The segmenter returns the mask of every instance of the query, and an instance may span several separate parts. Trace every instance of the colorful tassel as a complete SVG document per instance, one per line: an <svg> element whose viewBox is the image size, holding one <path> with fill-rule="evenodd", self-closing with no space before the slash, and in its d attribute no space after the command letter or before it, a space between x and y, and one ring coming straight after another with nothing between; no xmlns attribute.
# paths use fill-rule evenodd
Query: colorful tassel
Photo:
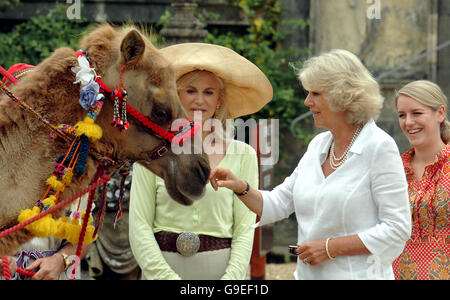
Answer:
<svg viewBox="0 0 450 300"><path fill-rule="evenodd" d="M18 217L18 222L21 223L26 221L34 217L40 213L41 211L41 209L39 207L35 206L31 209L28 209L22 210ZM31 231L34 224L35 223L32 223L24 227L29 231Z"/></svg>
<svg viewBox="0 0 450 300"><path fill-rule="evenodd" d="M102 226L104 217L106 212L106 206L107 202L106 201L107 183L104 183L102 187L102 192L100 198L100 210L97 215L96 220L96 224L94 234L94 236L96 236L100 227Z"/></svg>
<svg viewBox="0 0 450 300"><path fill-rule="evenodd" d="M60 190L62 191L60 192L64 191L64 183L58 180L56 176L54 175L47 179L46 183L51 186L54 191L56 192Z"/></svg>
<svg viewBox="0 0 450 300"><path fill-rule="evenodd" d="M50 214L34 222L33 225L32 229L30 231L32 234L38 237L48 237L53 235L56 231L56 221L52 218L51 214Z"/></svg>
<svg viewBox="0 0 450 300"><path fill-rule="evenodd" d="M95 141L101 138L103 133L101 127L97 124L95 124L94 119L88 116L86 116L83 121L79 121L75 126L75 132L76 136L86 135L89 138L93 141Z"/></svg>
<svg viewBox="0 0 450 300"><path fill-rule="evenodd" d="M71 168L66 168L62 177L62 181L66 186L70 185L71 182L73 177L73 169Z"/></svg>
<svg viewBox="0 0 450 300"><path fill-rule="evenodd" d="M65 223L65 239L69 241L70 243L74 244L78 244L81 231L82 227L80 223L80 219L74 218L69 222ZM90 225L88 225L86 229L86 233L84 239L83 244L89 244L96 240L96 237L92 237L95 230L94 226ZM89 217L89 218L89 223L93 222L91 217ZM84 211L82 215L84 219Z"/></svg>
<svg viewBox="0 0 450 300"><path fill-rule="evenodd" d="M42 201L43 209L44 211L55 205L56 201L57 201L56 196L52 195L53 196L50 196Z"/></svg>
<svg viewBox="0 0 450 300"><path fill-rule="evenodd" d="M83 175L85 173L85 169L89 152L89 140L87 136L85 135L81 135L80 138L79 156L77 162L76 161L75 172L77 176L79 176Z"/></svg>
<svg viewBox="0 0 450 300"><path fill-rule="evenodd" d="M53 235L56 231L56 221L52 218L51 213L42 218L37 220L24 228L31 232L34 236L41 237L47 237ZM39 214L41 211L40 207L34 206L32 210L28 209L21 212L18 218L18 222L20 223L32 218Z"/></svg>
<svg viewBox="0 0 450 300"><path fill-rule="evenodd" d="M65 239L66 233L66 226L68 223L69 217L67 216L63 216L65 217L59 218L56 222L56 230L53 236L57 238L64 239Z"/></svg>

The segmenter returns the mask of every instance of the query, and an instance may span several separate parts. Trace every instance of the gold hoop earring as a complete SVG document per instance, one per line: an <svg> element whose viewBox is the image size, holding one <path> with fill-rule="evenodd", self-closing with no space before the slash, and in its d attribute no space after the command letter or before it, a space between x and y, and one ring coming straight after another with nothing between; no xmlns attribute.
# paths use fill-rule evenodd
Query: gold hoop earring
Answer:
<svg viewBox="0 0 450 300"><path fill-rule="evenodd" d="M219 112L220 107L220 103L217 103L214 116L217 116Z"/></svg>

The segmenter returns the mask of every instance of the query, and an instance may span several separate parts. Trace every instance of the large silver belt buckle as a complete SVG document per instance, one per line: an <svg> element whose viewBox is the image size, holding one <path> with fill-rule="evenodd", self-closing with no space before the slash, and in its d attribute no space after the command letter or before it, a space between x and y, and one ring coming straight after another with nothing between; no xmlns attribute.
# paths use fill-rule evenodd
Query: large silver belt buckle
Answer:
<svg viewBox="0 0 450 300"><path fill-rule="evenodd" d="M178 237L176 241L176 247L178 252L182 255L188 257L192 256L197 253L200 247L200 240L197 234L192 232L182 232Z"/></svg>

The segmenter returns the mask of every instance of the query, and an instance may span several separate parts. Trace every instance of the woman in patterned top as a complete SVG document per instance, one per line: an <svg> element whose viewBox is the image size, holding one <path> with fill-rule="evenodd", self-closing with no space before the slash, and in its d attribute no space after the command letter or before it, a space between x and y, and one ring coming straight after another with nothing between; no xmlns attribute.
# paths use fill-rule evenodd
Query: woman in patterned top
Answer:
<svg viewBox="0 0 450 300"><path fill-rule="evenodd" d="M411 238L407 243L403 253L394 261L393 266L396 279L449 279L450 267L450 225L449 221L450 177L450 124L446 116L448 101L439 86L429 81L415 81L405 86L398 92L395 100L401 129L409 141L413 148L402 155L406 175L408 183L412 217L413 229Z"/></svg>

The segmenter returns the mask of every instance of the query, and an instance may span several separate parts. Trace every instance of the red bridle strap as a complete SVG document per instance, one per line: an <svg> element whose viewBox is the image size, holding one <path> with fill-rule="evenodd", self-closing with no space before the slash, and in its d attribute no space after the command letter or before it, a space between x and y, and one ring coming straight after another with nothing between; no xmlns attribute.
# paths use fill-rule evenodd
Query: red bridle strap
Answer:
<svg viewBox="0 0 450 300"><path fill-rule="evenodd" d="M178 145L191 138L200 130L201 126L186 119L183 125L183 129L177 132L167 131L157 124L153 122L147 117L135 109L126 102L126 110L128 114L136 120L143 126L151 130L154 134L170 143L174 143ZM120 89L111 90L101 79L99 76L95 76L95 80L99 85L101 93L109 94L110 100L114 102L116 96L119 100L119 104L121 106L126 93L123 84L123 73L127 67L122 65L120 75ZM78 57L86 55L85 51L80 50L75 53Z"/></svg>
<svg viewBox="0 0 450 300"><path fill-rule="evenodd" d="M168 131L164 129L157 124L153 122L147 117L135 109L127 103L126 105L127 109L127 113L136 120L143 126L149 129L153 132L158 136L171 143L179 145L185 141L192 138L201 128L200 123L194 123L187 119L180 125L183 127L179 132ZM110 95L110 99L112 102L114 97L113 92L98 76L95 81L100 85L100 90ZM119 98L119 104L122 105L122 100L123 96L121 95ZM114 93L122 94L122 91L114 90ZM187 131L185 127L190 127Z"/></svg>

